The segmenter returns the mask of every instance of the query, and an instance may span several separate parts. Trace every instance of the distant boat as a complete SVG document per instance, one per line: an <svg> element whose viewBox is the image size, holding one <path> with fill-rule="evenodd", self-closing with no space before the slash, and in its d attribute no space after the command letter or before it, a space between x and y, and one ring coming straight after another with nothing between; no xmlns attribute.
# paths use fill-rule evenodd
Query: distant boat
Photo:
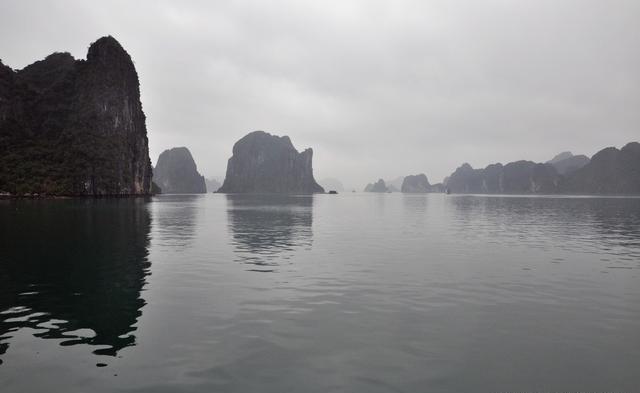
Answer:
<svg viewBox="0 0 640 393"><path fill-rule="evenodd" d="M334 190L331 190L327 193L330 194L338 194L338 192Z"/></svg>

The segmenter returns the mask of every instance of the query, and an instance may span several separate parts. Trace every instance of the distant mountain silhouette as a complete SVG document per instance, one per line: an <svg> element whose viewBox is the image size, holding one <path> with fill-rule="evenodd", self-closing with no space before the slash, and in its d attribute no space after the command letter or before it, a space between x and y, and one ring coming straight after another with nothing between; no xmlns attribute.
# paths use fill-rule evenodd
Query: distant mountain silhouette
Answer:
<svg viewBox="0 0 640 393"><path fill-rule="evenodd" d="M205 178L205 180L206 188L207 192L217 192L217 190L221 187L221 183L216 179L212 178Z"/></svg>
<svg viewBox="0 0 640 393"><path fill-rule="evenodd" d="M566 151L557 155L552 159L546 162L548 164L552 164L559 174L563 175L567 175L579 169L585 165L589 162L589 158L584 155L574 155L570 152Z"/></svg>
<svg viewBox="0 0 640 393"><path fill-rule="evenodd" d="M138 75L130 56L113 37L101 37L88 48L87 60L76 60L68 53L55 53L16 72L0 62L0 169L0 192L17 195L32 194L67 195L115 195L150 194L151 174L145 117L141 106Z"/></svg>
<svg viewBox="0 0 640 393"><path fill-rule="evenodd" d="M218 191L222 193L299 193L304 194L323 193L324 189L317 184L313 176L312 161L313 152L311 148L299 153L294 147L289 137L272 135L263 131L254 131L239 140L233 147L233 155L228 161L226 176L223 185Z"/></svg>
<svg viewBox="0 0 640 393"><path fill-rule="evenodd" d="M583 167L591 161L587 156L583 155L576 155L554 163L552 164L559 174L563 175L567 175L571 174L579 169Z"/></svg>
<svg viewBox="0 0 640 393"><path fill-rule="evenodd" d="M554 164L572 157L574 156L571 151L566 151L558 154L548 161L546 163L550 164Z"/></svg>
<svg viewBox="0 0 640 393"><path fill-rule="evenodd" d="M374 183L370 183L364 188L364 192L368 192L383 193L389 192L393 191L389 189L383 179L379 179L378 181Z"/></svg>
<svg viewBox="0 0 640 393"><path fill-rule="evenodd" d="M519 161L506 164L492 164L483 169L475 169L465 163L446 179L445 189L453 193L558 194L591 194L595 195L610 194L640 194L640 143L632 142L620 149L609 147L598 152L590 160L583 155L574 156L569 152L561 153L545 164L528 161Z"/></svg>
<svg viewBox="0 0 640 393"><path fill-rule="evenodd" d="M554 167L550 164L539 164L529 161L518 161L503 165L498 163L490 165L483 169L473 169L467 162L457 169L449 178L446 187L451 193L504 193L508 194L549 193L555 192L560 178Z"/></svg>

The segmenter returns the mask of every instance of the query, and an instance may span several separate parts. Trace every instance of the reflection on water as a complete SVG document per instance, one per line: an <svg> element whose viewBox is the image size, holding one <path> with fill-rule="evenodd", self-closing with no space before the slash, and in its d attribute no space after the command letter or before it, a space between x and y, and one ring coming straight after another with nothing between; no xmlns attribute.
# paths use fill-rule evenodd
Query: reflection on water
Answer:
<svg viewBox="0 0 640 393"><path fill-rule="evenodd" d="M60 339L60 345L88 344L94 348L94 354L115 356L120 349L135 344L134 326L145 303L141 296L149 266L147 253L150 217L143 199L117 199L109 200L4 201L0 201L0 238L2 242L0 249L0 356L10 350L13 334L24 328L33 329L33 336L48 339Z"/></svg>
<svg viewBox="0 0 640 393"><path fill-rule="evenodd" d="M309 197L205 194L155 197L149 202L125 200L26 201L0 202L0 391L129 392L385 392L638 391L640 359L640 199L473 196L344 193ZM92 352L113 354L105 368L97 368Z"/></svg>
<svg viewBox="0 0 640 393"><path fill-rule="evenodd" d="M257 266L251 270L270 272L284 260L288 259L297 249L310 249L312 244L313 195L296 196L292 195L254 195L226 194L227 204L228 225L233 239L232 243L237 248L237 254L242 262Z"/></svg>
<svg viewBox="0 0 640 393"><path fill-rule="evenodd" d="M622 257L617 261L631 266L640 256L637 251L640 245L640 198L597 198L541 197L461 196L452 196L446 199L448 203L454 210L456 235L469 240L482 239L495 244L510 244L514 246L526 246L546 250L559 249L577 252L586 252Z"/></svg>
<svg viewBox="0 0 640 393"><path fill-rule="evenodd" d="M172 195L171 194L158 196L162 201L163 208L154 214L154 227L157 231L157 241L168 248L176 249L180 250L190 246L196 236L197 214L197 207L204 195L198 194L190 194Z"/></svg>

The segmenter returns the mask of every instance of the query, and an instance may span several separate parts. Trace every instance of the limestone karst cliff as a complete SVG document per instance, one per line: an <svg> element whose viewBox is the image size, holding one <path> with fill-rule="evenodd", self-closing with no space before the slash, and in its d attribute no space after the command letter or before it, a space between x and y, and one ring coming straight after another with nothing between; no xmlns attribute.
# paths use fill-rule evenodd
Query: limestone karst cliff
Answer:
<svg viewBox="0 0 640 393"><path fill-rule="evenodd" d="M90 196L113 195L140 195L150 193L151 173L145 117L141 106L138 76L130 56L112 36L99 39L90 46L86 60L77 60L67 53L55 53L20 70L15 71L0 63L0 192L15 195L33 194Z"/></svg>
<svg viewBox="0 0 640 393"><path fill-rule="evenodd" d="M324 189L316 183L313 175L312 162L313 151L309 148L300 153L296 150L288 136L281 136L272 135L263 131L254 131L237 141L233 147L233 155L228 161L226 176L222 186L217 192L224 193L299 193L303 194L318 193L323 193Z"/></svg>
<svg viewBox="0 0 640 393"><path fill-rule="evenodd" d="M160 187L162 194L204 193L208 192L207 191L204 177L198 173L196 164L189 150L185 147L177 147L161 152L154 170L153 181Z"/></svg>

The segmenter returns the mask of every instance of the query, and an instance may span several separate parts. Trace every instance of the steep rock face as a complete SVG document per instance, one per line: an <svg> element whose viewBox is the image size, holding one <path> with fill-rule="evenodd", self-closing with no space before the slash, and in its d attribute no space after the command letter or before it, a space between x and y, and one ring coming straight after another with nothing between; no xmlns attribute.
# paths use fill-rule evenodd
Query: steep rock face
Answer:
<svg viewBox="0 0 640 393"><path fill-rule="evenodd" d="M560 186L560 192L578 194L616 194L621 195L640 194L640 143L632 142L619 149L613 147L605 148L594 155L588 164L577 170L565 179Z"/></svg>
<svg viewBox="0 0 640 393"><path fill-rule="evenodd" d="M387 187L387 186L384 180L380 178L377 182L368 184L367 185L364 190L364 192L369 192L384 193L392 191Z"/></svg>
<svg viewBox="0 0 640 393"><path fill-rule="evenodd" d="M468 163L464 163L449 176L446 186L449 191L455 193L483 193L483 184L484 178L483 170L479 169L478 170L471 167Z"/></svg>
<svg viewBox="0 0 640 393"><path fill-rule="evenodd" d="M198 173L196 164L189 150L185 147L178 147L163 151L160 155L157 164L154 170L153 182L159 186L163 194L198 193L206 193L206 186L204 177Z"/></svg>
<svg viewBox="0 0 640 393"><path fill-rule="evenodd" d="M300 193L304 194L317 193L323 193L324 189L317 184L313 176L312 161L313 151L309 148L300 153L295 149L288 136L279 137L262 131L254 131L237 141L233 148L233 155L228 161L226 176L223 185L218 191L222 193Z"/></svg>
<svg viewBox="0 0 640 393"><path fill-rule="evenodd" d="M12 194L89 195L141 195L150 193L151 174L145 118L140 101L138 76L130 56L113 37L102 37L90 46L86 60L75 60L69 53L55 53L16 72L0 63L0 191Z"/></svg>
<svg viewBox="0 0 640 393"><path fill-rule="evenodd" d="M446 188L452 193L494 193L517 194L544 193L552 193L556 191L560 178L552 164L539 164L529 161L518 161L506 164L492 164L483 169L473 169L470 165L465 163L454 172L447 181Z"/></svg>
<svg viewBox="0 0 640 393"><path fill-rule="evenodd" d="M401 188L401 192L406 193L426 193L431 192L432 189L427 177L425 174L420 174L416 175L411 175L404 177L403 182Z"/></svg>
<svg viewBox="0 0 640 393"><path fill-rule="evenodd" d="M442 183L430 184L426 175L424 174L420 174L416 175L411 175L404 177L403 183L401 188L401 192L406 193L439 193L444 192L444 188Z"/></svg>

